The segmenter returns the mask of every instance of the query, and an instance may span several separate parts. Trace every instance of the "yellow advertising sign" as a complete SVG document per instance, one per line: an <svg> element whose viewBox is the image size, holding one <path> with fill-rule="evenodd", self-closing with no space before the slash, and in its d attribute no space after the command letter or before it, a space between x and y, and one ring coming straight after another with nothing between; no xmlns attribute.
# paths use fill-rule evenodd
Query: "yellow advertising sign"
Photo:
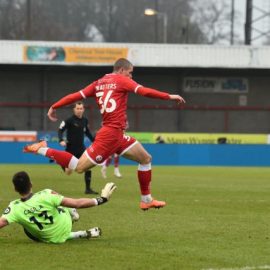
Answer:
<svg viewBox="0 0 270 270"><path fill-rule="evenodd" d="M128 132L128 136L129 135L134 137L142 143L155 143L178 144L216 144L220 143L235 144L268 144L268 136L270 135L264 134L236 134L218 133L214 134L202 133L162 133L140 132Z"/></svg>
<svg viewBox="0 0 270 270"><path fill-rule="evenodd" d="M217 144L218 142L222 143L233 144L267 144L267 134L233 134L221 133L217 134L199 133L155 133L153 138L155 142L159 142L161 138L165 143L194 144Z"/></svg>
<svg viewBox="0 0 270 270"><path fill-rule="evenodd" d="M66 57L65 61L67 62L80 63L96 63L109 64L114 63L117 59L122 58L127 58L128 50L128 48L94 48L84 47L86 48L78 47L64 47L64 49L66 53Z"/></svg>
<svg viewBox="0 0 270 270"><path fill-rule="evenodd" d="M105 47L107 48L98 47L61 47L39 46L24 46L24 53L23 57L25 62L57 62L78 63L82 63L86 64L88 63L110 65L120 58L127 58L128 54L128 48L113 48Z"/></svg>

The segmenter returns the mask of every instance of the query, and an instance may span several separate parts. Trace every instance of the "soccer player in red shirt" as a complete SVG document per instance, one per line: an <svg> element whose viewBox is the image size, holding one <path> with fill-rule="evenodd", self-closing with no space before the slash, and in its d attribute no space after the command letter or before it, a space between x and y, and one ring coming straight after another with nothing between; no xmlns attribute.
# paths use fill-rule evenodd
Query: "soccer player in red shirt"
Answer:
<svg viewBox="0 0 270 270"><path fill-rule="evenodd" d="M102 118L102 126L96 135L95 140L91 146L84 152L82 156L78 159L68 152L56 150L48 147L45 141L28 145L24 148L24 152L36 153L55 160L61 166L74 170L79 173L83 173L98 164L102 163L111 155L115 153L121 155L126 158L138 162L138 177L141 193L140 209L145 210L152 208L160 208L167 204L163 201L159 201L152 198L150 190L151 174L151 156L135 138L125 135L124 131L126 128L127 118L126 114L128 95L130 92L147 97L168 100L173 100L179 103L185 103L185 101L180 95L173 95L153 89L144 87L136 82L132 80L133 65L126 58L120 58L115 62L112 73L106 75L77 92L67 95L52 105L48 112L49 119L57 122L56 109L83 99L90 97L94 97L99 107Z"/></svg>

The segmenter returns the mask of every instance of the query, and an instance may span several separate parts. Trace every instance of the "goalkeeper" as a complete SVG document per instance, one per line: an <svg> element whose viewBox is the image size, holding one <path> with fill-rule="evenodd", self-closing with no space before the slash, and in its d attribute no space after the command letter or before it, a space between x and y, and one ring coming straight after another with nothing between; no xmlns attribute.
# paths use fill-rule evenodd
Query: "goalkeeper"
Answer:
<svg viewBox="0 0 270 270"><path fill-rule="evenodd" d="M77 199L65 197L49 189L45 189L35 193L32 192L32 184L28 175L26 172L22 171L15 174L12 179L15 191L19 193L21 198L11 202L0 218L0 229L12 223L17 223L22 225L27 236L33 240L41 242L52 243L62 243L67 240L81 238L95 238L100 236L101 232L100 228L96 227L87 230L72 232L72 221L78 221L79 215L76 209L79 208L88 208L106 203L109 199L116 187L114 183L107 183L101 193L101 197L95 198L83 198Z"/></svg>

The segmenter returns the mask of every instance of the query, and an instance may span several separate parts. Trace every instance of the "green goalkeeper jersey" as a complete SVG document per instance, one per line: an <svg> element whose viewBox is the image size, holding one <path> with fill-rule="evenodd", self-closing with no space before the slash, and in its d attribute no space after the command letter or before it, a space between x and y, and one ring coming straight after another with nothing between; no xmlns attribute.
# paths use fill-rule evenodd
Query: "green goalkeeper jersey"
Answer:
<svg viewBox="0 0 270 270"><path fill-rule="evenodd" d="M28 199L24 201L22 199L18 199L11 202L4 212L3 217L7 220L9 224L14 222L19 224L23 226L26 231L39 240L44 242L57 243L61 243L65 242L68 238L70 234L72 227L72 220L70 215L68 209L60 206L61 202L64 197L60 195L49 189L46 189L39 192L35 193Z"/></svg>

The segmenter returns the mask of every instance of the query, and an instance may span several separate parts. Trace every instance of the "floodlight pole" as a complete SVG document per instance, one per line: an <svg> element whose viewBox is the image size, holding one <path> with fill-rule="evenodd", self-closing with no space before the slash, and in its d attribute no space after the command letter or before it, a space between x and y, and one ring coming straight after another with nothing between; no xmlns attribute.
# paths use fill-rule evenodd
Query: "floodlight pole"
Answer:
<svg viewBox="0 0 270 270"><path fill-rule="evenodd" d="M26 39L29 40L31 39L31 31L32 33L31 28L32 28L31 25L31 0L27 0L26 5L26 27L25 29Z"/></svg>
<svg viewBox="0 0 270 270"><path fill-rule="evenodd" d="M108 23L108 41L111 42L112 42L112 24L111 26L112 22L112 0L108 0L108 6L109 12L108 16L109 14Z"/></svg>
<svg viewBox="0 0 270 270"><path fill-rule="evenodd" d="M158 43L158 19L156 15L155 20L155 43ZM155 9L158 13L159 9L159 4L158 0L155 0Z"/></svg>
<svg viewBox="0 0 270 270"><path fill-rule="evenodd" d="M235 8L235 0L231 0L231 30L230 35L231 33L230 38L230 45L233 45L234 43L234 24Z"/></svg>
<svg viewBox="0 0 270 270"><path fill-rule="evenodd" d="M163 35L163 43L167 43L167 32L168 18L166 13L157 13L163 16L163 32L164 30Z"/></svg>
<svg viewBox="0 0 270 270"><path fill-rule="evenodd" d="M245 45L250 45L251 43L251 37L252 21L252 13L253 5L252 1L254 0L247 0L246 3L246 14L245 31Z"/></svg>
<svg viewBox="0 0 270 270"><path fill-rule="evenodd" d="M163 12L159 12L153 9L151 9L147 8L146 10L145 8L144 14L147 16L155 16L162 17L163 21L163 43L167 43L167 31L168 19L167 14Z"/></svg>

